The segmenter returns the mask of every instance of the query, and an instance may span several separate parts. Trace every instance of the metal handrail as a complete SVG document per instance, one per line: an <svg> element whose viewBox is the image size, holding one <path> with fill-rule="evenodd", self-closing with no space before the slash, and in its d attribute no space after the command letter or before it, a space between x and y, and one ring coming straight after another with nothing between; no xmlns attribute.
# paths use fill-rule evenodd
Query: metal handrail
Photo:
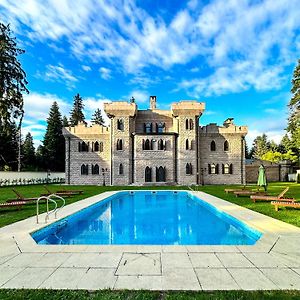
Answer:
<svg viewBox="0 0 300 300"><path fill-rule="evenodd" d="M47 214L45 218L45 223L47 223L48 218L49 220L49 215L53 213L54 212L56 212L57 208L57 202L54 200L48 197L47 196L48 201L47 199ZM55 204L55 208L49 212L49 201L53 202Z"/></svg>
<svg viewBox="0 0 300 300"><path fill-rule="evenodd" d="M36 220L38 225L39 221L39 217L38 219L39 215L39 201L45 199L46 199L48 203L48 197L46 196L42 196L38 198L36 202Z"/></svg>
<svg viewBox="0 0 300 300"><path fill-rule="evenodd" d="M62 209L65 205L65 199L60 196L59 196L55 194L50 194L52 195L48 196L50 200L52 198L50 197L55 197L63 201L63 202L62 206L61 206L57 208L56 207L55 214L55 220L57 217L57 212Z"/></svg>

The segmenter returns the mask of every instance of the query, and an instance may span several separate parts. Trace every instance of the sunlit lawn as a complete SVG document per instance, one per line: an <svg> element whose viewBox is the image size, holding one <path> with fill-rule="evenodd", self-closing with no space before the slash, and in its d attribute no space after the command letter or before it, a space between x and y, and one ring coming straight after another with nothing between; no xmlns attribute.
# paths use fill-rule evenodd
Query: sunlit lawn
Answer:
<svg viewBox="0 0 300 300"><path fill-rule="evenodd" d="M273 206L268 202L261 202L253 203L249 197L240 197L236 198L233 194L227 194L224 192L224 188L237 188L240 186L232 186L212 185L210 186L199 186L197 189L216 196L226 200L248 208L264 214L281 220L300 227L300 210L290 208L288 209L283 208L278 212L275 211ZM69 204L88 197L99 194L106 191L125 189L187 189L187 187L172 186L168 187L164 186L160 187L113 187L109 186L105 187L97 186L67 186L66 189L79 189L84 190L83 195L78 195L70 198L66 198L66 203ZM26 204L19 210L16 208L11 207L11 208L0 209L0 227L4 226L36 214L36 204ZM276 183L270 183L268 189L268 193L272 195L277 195L288 185L290 188L286 196L295 198L300 200L300 184L278 182ZM30 186L20 186L14 187L26 197L34 197L46 192L42 185L34 185ZM0 187L0 202L4 202L8 199L16 198L11 187ZM49 185L50 190L54 192L62 187L55 185ZM41 204L41 211L45 211L45 204Z"/></svg>

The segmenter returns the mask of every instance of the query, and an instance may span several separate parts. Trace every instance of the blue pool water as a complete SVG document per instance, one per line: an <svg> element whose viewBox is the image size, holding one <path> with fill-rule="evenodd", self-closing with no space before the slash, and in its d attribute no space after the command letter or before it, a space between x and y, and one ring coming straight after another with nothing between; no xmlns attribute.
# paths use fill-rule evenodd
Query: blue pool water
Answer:
<svg viewBox="0 0 300 300"><path fill-rule="evenodd" d="M140 191L130 192L124 191L116 194L102 201L88 207L72 215L31 234L33 238L38 244L83 244L87 245L108 244L130 244L153 245L252 245L260 238L261 233L249 227L240 221L219 210L186 191L175 192L171 191Z"/></svg>

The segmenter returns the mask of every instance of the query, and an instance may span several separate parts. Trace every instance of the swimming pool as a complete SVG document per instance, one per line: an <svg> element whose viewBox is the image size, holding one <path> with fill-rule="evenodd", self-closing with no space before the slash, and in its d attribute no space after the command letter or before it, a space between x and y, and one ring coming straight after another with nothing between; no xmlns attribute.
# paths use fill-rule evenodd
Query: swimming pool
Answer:
<svg viewBox="0 0 300 300"><path fill-rule="evenodd" d="M33 239L39 244L60 244L67 245L71 244L86 245L138 245L253 245L261 237L261 233L235 218L221 211L187 191L122 191L94 204L31 234Z"/></svg>

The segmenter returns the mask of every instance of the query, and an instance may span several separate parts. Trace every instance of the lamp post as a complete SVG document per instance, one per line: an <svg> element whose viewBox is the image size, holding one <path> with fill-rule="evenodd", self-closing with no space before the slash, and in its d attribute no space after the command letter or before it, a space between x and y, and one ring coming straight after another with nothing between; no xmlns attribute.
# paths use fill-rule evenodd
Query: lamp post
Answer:
<svg viewBox="0 0 300 300"><path fill-rule="evenodd" d="M105 174L107 173L108 169L106 168L102 168L103 182L103 186L107 185L106 184L105 179Z"/></svg>

